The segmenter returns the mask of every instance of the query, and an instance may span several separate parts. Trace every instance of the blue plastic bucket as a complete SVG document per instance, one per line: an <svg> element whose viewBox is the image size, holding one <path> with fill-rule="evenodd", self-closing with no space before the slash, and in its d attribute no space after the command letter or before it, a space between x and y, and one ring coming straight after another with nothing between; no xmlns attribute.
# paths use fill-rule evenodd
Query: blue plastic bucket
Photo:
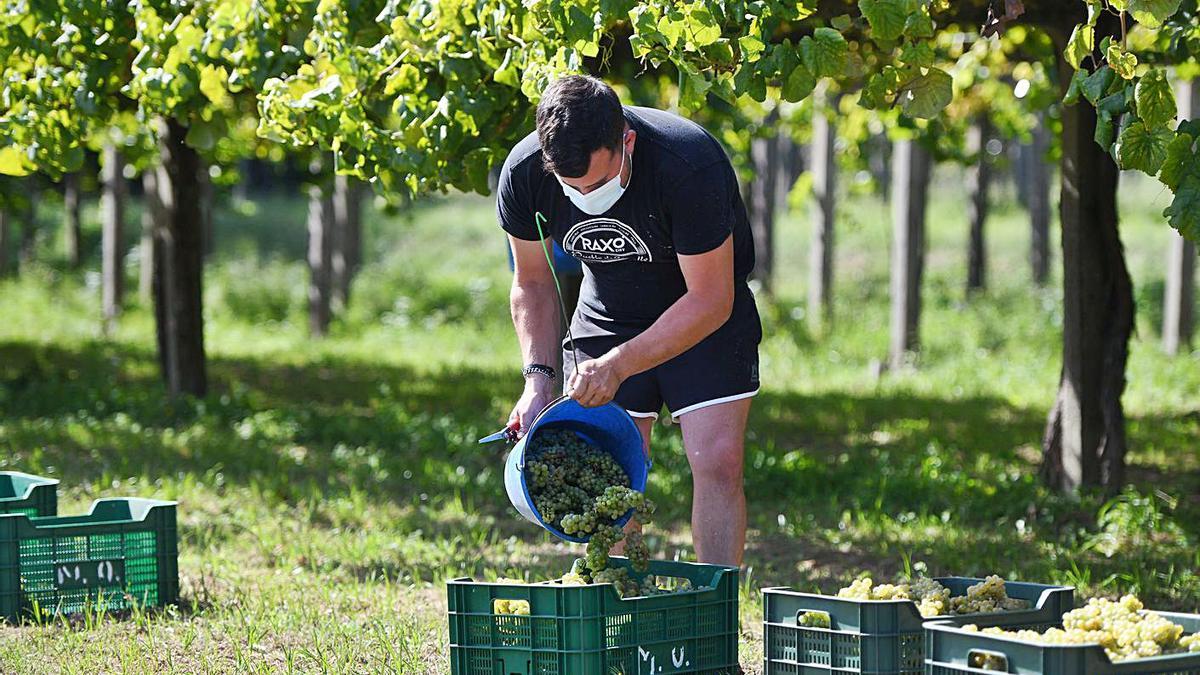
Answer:
<svg viewBox="0 0 1200 675"><path fill-rule="evenodd" d="M505 485L511 503L525 518L539 525L558 537L571 542L584 543L587 539L568 535L542 519L529 492L524 472L526 445L535 440L540 432L550 429L570 430L590 444L612 455L630 478L631 488L644 493L651 464L644 452L641 433L628 413L615 403L588 408L569 398L563 397L550 404L534 421L524 436L512 449L506 461L505 472ZM634 514L632 509L615 522L622 528Z"/></svg>

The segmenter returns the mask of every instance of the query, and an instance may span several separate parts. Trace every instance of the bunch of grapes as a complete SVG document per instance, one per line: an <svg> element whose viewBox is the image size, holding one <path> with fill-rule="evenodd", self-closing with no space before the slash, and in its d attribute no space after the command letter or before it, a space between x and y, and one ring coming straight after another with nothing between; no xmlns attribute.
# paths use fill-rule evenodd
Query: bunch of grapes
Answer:
<svg viewBox="0 0 1200 675"><path fill-rule="evenodd" d="M563 584L613 583L623 597L639 594L643 590L625 569L609 569L608 551L626 535L614 523L632 509L637 513L640 523L648 522L656 507L642 493L632 489L628 475L610 455L588 444L573 432L553 429L541 432L532 444L526 458L525 477L535 506L543 519L569 535L588 539L585 557L576 562L562 580ZM631 533L625 548L635 574L648 571L649 551L640 533Z"/></svg>
<svg viewBox="0 0 1200 675"><path fill-rule="evenodd" d="M1142 602L1133 595L1126 595L1117 602L1095 597L1085 605L1063 615L1063 628L1050 628L1043 632L1031 630L1008 631L998 628L983 628L982 633L1002 635L1029 642L1055 645L1100 644L1112 662L1157 656L1169 653L1187 651L1200 652L1200 634L1183 636L1184 628L1155 613L1143 610ZM972 631L980 631L977 626L970 624L963 628Z"/></svg>
<svg viewBox="0 0 1200 675"><path fill-rule="evenodd" d="M934 579L919 577L910 584L903 583L874 585L870 577L862 578L839 590L838 597L857 600L893 600L908 599L916 602L919 613L924 617L939 616L949 614L968 614L1027 609L1030 604L1026 601L1008 597L1003 578L992 574L983 581L968 588L966 596L951 597L950 591Z"/></svg>
<svg viewBox="0 0 1200 675"><path fill-rule="evenodd" d="M1022 600L1007 597L1004 579L996 575L990 575L984 581L969 587L966 595L950 598L950 613L955 614L970 614L1029 609L1029 602Z"/></svg>
<svg viewBox="0 0 1200 675"><path fill-rule="evenodd" d="M798 620L798 625L802 627L831 628L831 623L829 614L824 612L809 611L802 614Z"/></svg>

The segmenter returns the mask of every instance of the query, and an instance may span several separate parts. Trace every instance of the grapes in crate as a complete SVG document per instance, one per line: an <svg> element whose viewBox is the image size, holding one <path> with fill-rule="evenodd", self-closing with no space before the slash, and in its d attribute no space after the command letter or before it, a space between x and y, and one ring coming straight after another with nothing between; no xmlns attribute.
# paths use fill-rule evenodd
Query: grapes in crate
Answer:
<svg viewBox="0 0 1200 675"><path fill-rule="evenodd" d="M918 612L924 617L972 614L1022 610L1030 608L1028 601L1007 597L1004 579L992 574L982 581L969 587L965 595L952 597L950 591L934 579L919 577L910 583L885 584L875 585L870 577L862 578L839 590L837 597L856 600L911 600L917 603Z"/></svg>
<svg viewBox="0 0 1200 675"><path fill-rule="evenodd" d="M985 628L981 630L974 624L964 625L965 630L994 634L1034 643L1054 645L1100 644L1113 662L1185 652L1200 653L1200 634L1183 635L1183 627L1151 611L1144 611L1142 602L1134 595L1127 595L1116 601L1094 597L1084 606L1063 614L1063 628L1051 628L1041 632L1033 630L1006 631L1001 628Z"/></svg>

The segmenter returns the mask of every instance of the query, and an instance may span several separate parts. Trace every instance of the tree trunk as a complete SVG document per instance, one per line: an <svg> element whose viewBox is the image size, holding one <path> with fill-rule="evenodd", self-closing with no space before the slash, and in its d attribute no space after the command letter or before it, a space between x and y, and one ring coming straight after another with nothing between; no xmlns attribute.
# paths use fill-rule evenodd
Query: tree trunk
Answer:
<svg viewBox="0 0 1200 675"><path fill-rule="evenodd" d="M80 177L79 172L71 172L64 175L63 180L64 220L64 234L65 252L68 263L72 269L78 268L81 262Z"/></svg>
<svg viewBox="0 0 1200 675"><path fill-rule="evenodd" d="M1031 142L1020 142L1011 144L1009 150L1012 181L1015 189L1018 206L1028 209L1030 204L1030 182L1029 175L1031 167L1036 160Z"/></svg>
<svg viewBox="0 0 1200 675"><path fill-rule="evenodd" d="M123 274L122 259L123 224L125 213L125 196L124 160L116 146L112 144L106 144L102 152L100 212L102 233L102 305L103 327L106 334L112 330L121 311L121 303L123 292Z"/></svg>
<svg viewBox="0 0 1200 675"><path fill-rule="evenodd" d="M199 205L203 240L203 256L207 258L212 255L214 248L214 225L213 221L214 191L207 163L201 162L198 167L197 180L199 195Z"/></svg>
<svg viewBox="0 0 1200 675"><path fill-rule="evenodd" d="M1124 388L1129 338L1133 328L1134 306L1132 287L1119 237L1116 199L1119 171L1107 151L1093 141L1097 117L1094 107L1084 103L1063 107L1061 199L1060 208L1064 273L1063 360L1059 391L1048 420L1043 442L1043 475L1051 487L1070 492L1084 486L1105 486L1112 492L1124 481L1125 423L1121 399ZM1070 68L1060 65L1064 83L1070 79Z"/></svg>
<svg viewBox="0 0 1200 675"><path fill-rule="evenodd" d="M1162 330L1164 351L1170 355L1175 355L1182 349L1190 349L1194 330L1195 274L1197 259L1197 250L1194 244L1182 238L1177 231L1172 230L1168 253ZM1177 97L1180 103L1179 115L1181 119L1195 119L1200 116L1200 84L1193 80L1181 82Z"/></svg>
<svg viewBox="0 0 1200 675"><path fill-rule="evenodd" d="M818 332L828 325L832 314L832 288L834 253L834 236L836 181L837 174L835 153L836 125L830 121L825 110L825 91L820 91L814 101L812 124L811 160L812 185L813 189L810 230L810 247L807 320L811 330Z"/></svg>
<svg viewBox="0 0 1200 675"><path fill-rule="evenodd" d="M19 250L19 265L23 267L33 262L36 257L36 248L38 232L37 209L39 198L39 188L36 182L37 176L30 176L24 180L23 184L27 192L25 206L22 210L22 235Z"/></svg>
<svg viewBox="0 0 1200 675"><path fill-rule="evenodd" d="M892 180L891 168L893 147L885 132L871 137L868 143L869 150L868 165L873 178L876 194L882 199L888 199Z"/></svg>
<svg viewBox="0 0 1200 675"><path fill-rule="evenodd" d="M332 281L332 232L334 224L334 208L332 192L320 175L321 161L315 159L310 168L315 183L308 188L309 200L307 224L308 234L308 260L310 275L308 294L310 335L321 338L327 334L331 317Z"/></svg>
<svg viewBox="0 0 1200 675"><path fill-rule="evenodd" d="M8 211L0 208L0 277L8 276L9 268L10 219Z"/></svg>
<svg viewBox="0 0 1200 675"><path fill-rule="evenodd" d="M333 247L331 261L333 280L333 306L336 311L343 311L348 305L353 280L361 264L361 184L353 177L342 175L335 176L333 199Z"/></svg>
<svg viewBox="0 0 1200 675"><path fill-rule="evenodd" d="M159 175L162 171L161 167L155 166L145 170L142 177L144 209L142 213L139 270L139 297L145 302L151 301L154 295L155 245L157 229L166 222L167 215L158 189Z"/></svg>
<svg viewBox="0 0 1200 675"><path fill-rule="evenodd" d="M1045 286L1049 279L1050 261L1050 179L1049 163L1046 156L1050 146L1050 133L1046 123L1046 116L1044 112L1039 112L1034 130L1032 142L1026 150L1027 159L1024 184L1026 188L1031 227L1031 237L1030 260L1033 280L1039 286Z"/></svg>
<svg viewBox="0 0 1200 675"><path fill-rule="evenodd" d="M172 119L160 123L160 158L162 166L157 179L157 191L162 201L166 219L155 231L154 286L160 357L168 390L172 396L183 393L202 397L207 391L206 360L204 344L202 302L203 252L203 231L198 180L199 156L185 141L187 127Z"/></svg>
<svg viewBox="0 0 1200 675"><path fill-rule="evenodd" d="M1195 275L1197 252L1195 245L1172 230L1168 254L1168 264L1164 302L1163 333L1163 350L1174 357L1181 349L1190 350L1194 331Z"/></svg>
<svg viewBox="0 0 1200 675"><path fill-rule="evenodd" d="M773 134L769 137L752 139L750 151L754 175L749 192L749 210L750 226L755 249L755 266L752 276L760 282L767 293L771 293L773 266L773 238L777 174L775 167L778 156L778 142ZM764 122L764 128L774 131L778 121L778 112L772 111Z"/></svg>
<svg viewBox="0 0 1200 675"><path fill-rule="evenodd" d="M918 350L922 279L925 253L925 220L928 185L933 164L928 152L915 141L899 140L892 145L892 198L893 236L891 260L891 309L889 361L893 369L902 368L910 354Z"/></svg>
<svg viewBox="0 0 1200 675"><path fill-rule="evenodd" d="M975 123L969 128L967 142L969 151L977 153L977 158L966 170L965 182L969 197L967 206L970 231L968 257L967 283L966 287L968 295L986 288L986 260L985 227L988 211L988 201L991 176L991 165L986 146L991 134L991 126L986 114L981 114Z"/></svg>

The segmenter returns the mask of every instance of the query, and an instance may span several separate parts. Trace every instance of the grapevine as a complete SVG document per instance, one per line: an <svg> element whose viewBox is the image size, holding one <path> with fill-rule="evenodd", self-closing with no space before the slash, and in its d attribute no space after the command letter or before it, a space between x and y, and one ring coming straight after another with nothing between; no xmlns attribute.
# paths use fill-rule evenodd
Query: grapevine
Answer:
<svg viewBox="0 0 1200 675"><path fill-rule="evenodd" d="M1053 645L1100 644L1112 662L1183 652L1200 652L1200 634L1183 636L1184 628L1153 612L1143 610L1143 604L1136 596L1127 595L1116 601L1094 597L1084 606L1063 614L1063 628L1050 628L1043 632L1031 630L1007 631L1000 628L980 628L972 623L964 626L965 630L1005 636L1028 642Z"/></svg>
<svg viewBox="0 0 1200 675"><path fill-rule="evenodd" d="M968 588L966 595L951 597L950 591L935 580L923 577L918 578L910 584L906 583L873 585L872 579L868 577L862 578L839 590L837 597L858 600L912 600L916 602L919 613L924 617L938 616L950 614L957 615L1028 609L1028 601L1008 597L1002 577L991 575L983 581Z"/></svg>

